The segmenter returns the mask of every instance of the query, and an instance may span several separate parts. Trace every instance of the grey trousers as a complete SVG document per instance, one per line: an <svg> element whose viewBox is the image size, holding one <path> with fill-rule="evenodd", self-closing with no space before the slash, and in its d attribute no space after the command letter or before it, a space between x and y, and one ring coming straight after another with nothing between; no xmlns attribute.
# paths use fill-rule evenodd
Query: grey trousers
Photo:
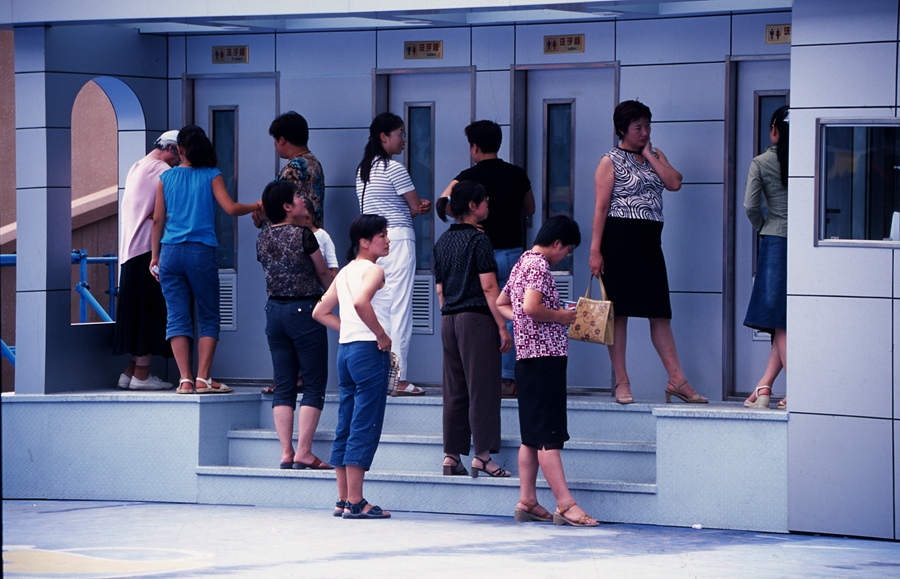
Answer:
<svg viewBox="0 0 900 579"><path fill-rule="evenodd" d="M500 448L501 360L499 331L491 315L467 312L441 316L441 334L443 349L443 445L445 453L469 455L471 437L476 454L488 452L497 453Z"/></svg>

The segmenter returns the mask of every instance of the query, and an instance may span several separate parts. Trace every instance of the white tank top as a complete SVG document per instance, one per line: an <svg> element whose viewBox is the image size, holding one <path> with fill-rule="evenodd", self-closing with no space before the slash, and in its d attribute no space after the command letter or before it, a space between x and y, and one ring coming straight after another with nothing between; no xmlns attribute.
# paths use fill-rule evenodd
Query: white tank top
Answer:
<svg viewBox="0 0 900 579"><path fill-rule="evenodd" d="M359 294L362 283L362 277L364 272L375 264L367 260L354 260L340 271L333 282L336 284L340 309L341 328L340 332L339 343L347 343L359 341L376 341L375 335L359 317L353 305L353 297ZM387 285L376 292L371 301L376 317L384 330L389 334L390 330L391 292Z"/></svg>

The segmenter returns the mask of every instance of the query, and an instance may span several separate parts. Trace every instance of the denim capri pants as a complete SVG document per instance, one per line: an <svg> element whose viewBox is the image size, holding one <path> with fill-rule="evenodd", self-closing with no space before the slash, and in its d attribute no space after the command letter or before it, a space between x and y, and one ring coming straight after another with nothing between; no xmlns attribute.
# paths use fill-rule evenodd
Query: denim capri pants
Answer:
<svg viewBox="0 0 900 579"><path fill-rule="evenodd" d="M167 317L166 340L182 335L193 339L192 306L192 298L196 306L199 337L209 337L218 340L220 325L219 302L219 280L215 247L195 242L185 242L176 244L162 244L159 262L159 277L168 312Z"/></svg>

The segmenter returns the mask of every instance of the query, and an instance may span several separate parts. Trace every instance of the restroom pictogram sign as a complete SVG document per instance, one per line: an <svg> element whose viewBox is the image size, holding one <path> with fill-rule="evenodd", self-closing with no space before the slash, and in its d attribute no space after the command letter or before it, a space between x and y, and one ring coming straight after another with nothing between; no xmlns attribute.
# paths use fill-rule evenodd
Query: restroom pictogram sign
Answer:
<svg viewBox="0 0 900 579"><path fill-rule="evenodd" d="M561 53L584 52L584 34L574 35L543 36L543 53L548 54Z"/></svg>

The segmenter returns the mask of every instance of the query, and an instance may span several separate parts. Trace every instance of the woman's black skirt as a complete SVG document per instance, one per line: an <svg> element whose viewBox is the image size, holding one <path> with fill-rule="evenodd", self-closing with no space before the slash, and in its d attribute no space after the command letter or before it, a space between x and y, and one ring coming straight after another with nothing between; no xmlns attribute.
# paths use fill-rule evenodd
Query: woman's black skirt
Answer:
<svg viewBox="0 0 900 579"><path fill-rule="evenodd" d="M149 271L151 252L132 257L121 265L116 315L113 351L115 355L128 354L134 356L155 355L172 356L170 345L165 338L166 332L167 310L159 283Z"/></svg>
<svg viewBox="0 0 900 579"><path fill-rule="evenodd" d="M615 315L631 317L672 319L666 265L661 246L662 222L647 220L608 217L604 229L601 252L604 260L604 273L602 277L609 298L613 303Z"/></svg>

